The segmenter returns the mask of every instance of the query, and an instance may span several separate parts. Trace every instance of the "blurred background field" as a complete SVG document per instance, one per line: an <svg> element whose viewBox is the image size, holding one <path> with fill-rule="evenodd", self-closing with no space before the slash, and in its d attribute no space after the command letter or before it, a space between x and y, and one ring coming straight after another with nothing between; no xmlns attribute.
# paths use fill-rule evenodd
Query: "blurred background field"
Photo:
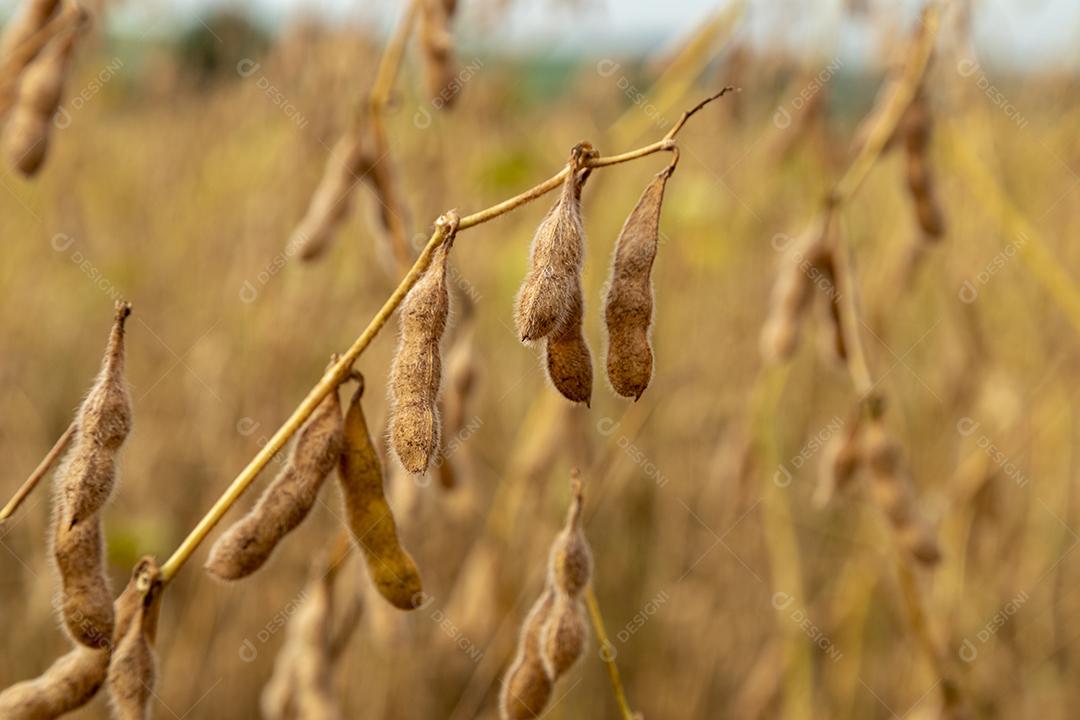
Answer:
<svg viewBox="0 0 1080 720"><path fill-rule="evenodd" d="M433 108L409 55L388 112L392 152L417 244L447 208L473 213L556 173L574 143L587 139L608 155L652 142L692 103L728 83L743 88L696 115L679 136L682 160L668 187L654 279L656 375L638 404L619 400L603 382L602 292L615 236L642 189L668 158L654 156L594 173L585 190L587 332L598 380L591 408L568 408L547 384L535 351L518 343L510 311L547 198L462 235L455 245L455 283L474 300L479 377L461 446L451 457L461 483L452 490L394 475L390 494L405 540L421 569L432 603L406 616L382 605L354 557L342 585L365 596L364 618L335 675L348 718L493 718L495 695L525 613L543 582L546 550L564 515L570 467L582 468L597 591L631 702L647 718L933 718L940 688L909 627L888 527L861 481L822 508L814 505L818 441L848 415L853 395L848 377L817 352L812 324L789 368L764 375L757 343L778 261L777 236L799 235L844 167L858 122L869 110L904 19L885 16L893 41L864 65L837 63L830 47L793 55L746 43L740 12L731 15L683 66L688 36L620 55L517 53L461 48L458 61L469 73L453 111ZM98 33L81 48L46 167L33 183L1 171L0 356L2 484L9 496L63 431L96 372L115 297L133 302L127 353L136 427L123 452L120 487L104 518L115 587L143 553L164 559L316 381L331 353L347 348L398 281L375 229L371 192L359 187L354 210L326 258L303 265L286 245L354 104L370 84L385 37L375 28L297 22L267 32L237 14L209 14L183 31L144 38ZM919 236L897 151L885 155L841 220L856 253L869 362L889 403L888 423L905 449L923 510L939 531L944 561L918 577L937 636L977 717L1065 719L1080 699L1080 575L1074 553L1080 517L1076 495L1080 310L1080 96L1075 68L995 69L963 43L963 22L950 15L927 84L936 123L930 157L949 231L905 274ZM205 548L166 591L160 624L156 718L251 718L312 561L331 541L341 513L335 488L326 487L312 516L252 579L226 587L201 572ZM0 686L34 676L68 647L50 605L57 585L45 544L49 493L41 489L0 532L0 612L5 630ZM618 717L594 641L546 718ZM362 357L370 419L381 424L394 334L389 328ZM72 717L106 717L101 697Z"/></svg>

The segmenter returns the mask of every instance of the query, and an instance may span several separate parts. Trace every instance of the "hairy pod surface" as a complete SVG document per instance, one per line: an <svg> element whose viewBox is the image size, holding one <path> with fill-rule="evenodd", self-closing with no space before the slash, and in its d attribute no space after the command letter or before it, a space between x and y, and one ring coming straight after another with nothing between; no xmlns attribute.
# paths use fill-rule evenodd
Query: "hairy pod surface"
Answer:
<svg viewBox="0 0 1080 720"><path fill-rule="evenodd" d="M105 683L112 649L123 635L140 603L134 577L116 600L114 606L115 628L109 642L96 649L79 645L58 659L40 677L17 683L0 693L0 716L6 720L50 720L75 710L89 702Z"/></svg>
<svg viewBox="0 0 1080 720"><path fill-rule="evenodd" d="M550 615L541 630L541 660L548 675L554 680L561 678L583 655L588 637L588 628L583 605L580 599L565 594L557 591Z"/></svg>
<svg viewBox="0 0 1080 720"><path fill-rule="evenodd" d="M366 423L361 402L364 387L359 387L353 395L346 414L344 435L345 445L339 468L339 480L349 528L354 540L363 553L371 579L380 594L390 603L399 609L410 610L418 606L422 596L422 584L418 569L412 557L400 544L392 511L384 496L383 477L379 460Z"/></svg>
<svg viewBox="0 0 1080 720"><path fill-rule="evenodd" d="M402 464L410 473L421 474L427 470L439 447L440 423L438 400L442 370L440 344L446 325L449 309L449 297L446 280L449 238L435 250L431 264L403 301L400 312L400 338L390 371L390 435L395 452Z"/></svg>
<svg viewBox="0 0 1080 720"><path fill-rule="evenodd" d="M326 477L336 465L344 445L340 402L336 389L324 399L301 430L288 458L287 465L267 488L249 513L235 523L214 544L205 569L222 580L235 580L248 576L262 566L282 539L306 518Z"/></svg>
<svg viewBox="0 0 1080 720"><path fill-rule="evenodd" d="M105 550L100 518L94 517L68 527L58 516L55 526L53 553L61 579L61 611L65 627L72 639L81 644L93 648L107 647L112 636L114 620L112 596L105 565Z"/></svg>
<svg viewBox="0 0 1080 720"><path fill-rule="evenodd" d="M122 633L118 636L108 667L107 686L113 717L117 720L147 720L150 716L150 701L153 696L156 682L156 663L153 647L156 637L157 622L160 606L162 585L158 568L151 558L143 558L137 566L133 578L135 598L134 611Z"/></svg>
<svg viewBox="0 0 1080 720"><path fill-rule="evenodd" d="M604 311L608 336L607 373L613 388L620 395L638 400L647 387L653 373L653 355L649 337L653 312L653 292L651 273L659 242L659 222L665 188L674 166L669 166L652 180L625 221L617 239Z"/></svg>
<svg viewBox="0 0 1080 720"><path fill-rule="evenodd" d="M540 716L551 698L554 682L543 665L540 649L542 630L555 604L555 592L547 587L531 609L522 627L515 659L507 671L502 684L499 700L499 711L501 720L526 720Z"/></svg>
<svg viewBox="0 0 1080 720"><path fill-rule="evenodd" d="M84 521L99 511L109 499L115 484L115 465L119 449L129 433L132 423L131 405L124 374L124 323L131 311L129 303L117 302L116 315L98 377L78 412L75 442L58 476L59 490L58 503L61 507L62 522L71 525Z"/></svg>
<svg viewBox="0 0 1080 720"><path fill-rule="evenodd" d="M583 294L577 278L575 278L569 313L564 319L560 327L547 337L545 344L546 366L549 378L554 386L564 397L573 402L590 404L593 378L591 354L583 332L584 306Z"/></svg>
<svg viewBox="0 0 1080 720"><path fill-rule="evenodd" d="M585 233L581 213L581 192L586 174L579 172L581 160L590 155L591 147L584 143L572 153L569 169L558 199L541 222L534 236L531 252L531 267L519 291L516 301L515 323L522 342L537 341L555 332L572 312L576 289L580 292L580 276L584 262L585 246Z"/></svg>
<svg viewBox="0 0 1080 720"><path fill-rule="evenodd" d="M549 553L548 572L548 583L560 592L571 597L579 596L591 580L593 564L591 551L582 527L583 490L580 481L574 480L571 502L564 527L553 542Z"/></svg>

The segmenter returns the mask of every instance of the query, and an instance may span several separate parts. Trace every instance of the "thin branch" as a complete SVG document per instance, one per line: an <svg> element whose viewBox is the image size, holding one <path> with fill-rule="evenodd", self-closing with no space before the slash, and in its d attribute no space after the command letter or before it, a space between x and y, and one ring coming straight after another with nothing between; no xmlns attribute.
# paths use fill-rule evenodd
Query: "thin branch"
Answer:
<svg viewBox="0 0 1080 720"><path fill-rule="evenodd" d="M42 478L49 472L59 457L66 449L76 431L77 424L73 421L58 439L50 450L5 506L0 511L0 524L5 521L14 514L39 483Z"/></svg>
<svg viewBox="0 0 1080 720"><path fill-rule="evenodd" d="M639 717L632 711L626 696L617 665L614 658L614 649L607 635L601 612L591 583L585 590L584 597L592 625L601 648L600 657L606 665L611 685L623 720L635 720Z"/></svg>
<svg viewBox="0 0 1080 720"><path fill-rule="evenodd" d="M357 359L370 344L429 265L434 251L455 223L459 232L502 215L555 189L568 172L568 165L553 177L516 197L458 220L451 212L436 221L433 234L401 282L353 344L325 373L284 423L237 476L161 568L163 582L168 583L262 470L300 428L322 400L348 378ZM589 167L602 167L628 161L658 152L675 150L673 137L692 113L686 114L665 138L642 148L619 155L596 158L586 163Z"/></svg>
<svg viewBox="0 0 1080 720"><path fill-rule="evenodd" d="M681 129L687 120L693 115L711 102L721 97L729 91L741 92L741 88L736 88L728 86L723 88L717 93L704 99L692 108L684 112L681 117L665 136L664 140L673 140L676 135Z"/></svg>

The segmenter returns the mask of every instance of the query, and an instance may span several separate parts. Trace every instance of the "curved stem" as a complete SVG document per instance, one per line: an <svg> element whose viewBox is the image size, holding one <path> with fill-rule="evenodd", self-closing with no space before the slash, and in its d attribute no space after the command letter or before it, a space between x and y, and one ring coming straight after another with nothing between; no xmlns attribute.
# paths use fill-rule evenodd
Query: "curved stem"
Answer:
<svg viewBox="0 0 1080 720"><path fill-rule="evenodd" d="M163 582L168 583L262 470L300 428L322 400L348 378L356 361L391 317L406 295L430 264L433 252L455 225L453 216L449 214L437 219L433 234L405 276L350 348L333 363L283 424L237 476L161 568ZM462 217L456 223L456 233L496 218L542 196L558 187L570 168L564 167L558 174L515 197L473 214ZM629 161L658 152L675 150L674 137L691 115L709 102L723 95L722 91L689 110L663 139L633 151L613 156L595 158L585 162L588 167L602 167Z"/></svg>
<svg viewBox="0 0 1080 720"><path fill-rule="evenodd" d="M602 615L591 583L585 588L584 597L592 625L601 648L600 655L606 666L617 704L618 704L623 720L633 720L637 717L631 708L625 694L619 671L614 659L613 647L606 633Z"/></svg>
<svg viewBox="0 0 1080 720"><path fill-rule="evenodd" d="M0 511L0 523L5 521L14 514L19 507L31 493L42 479L50 470L58 458L65 450L69 444L76 430L77 423L73 421L58 439L50 450L31 474L24 482L4 507Z"/></svg>

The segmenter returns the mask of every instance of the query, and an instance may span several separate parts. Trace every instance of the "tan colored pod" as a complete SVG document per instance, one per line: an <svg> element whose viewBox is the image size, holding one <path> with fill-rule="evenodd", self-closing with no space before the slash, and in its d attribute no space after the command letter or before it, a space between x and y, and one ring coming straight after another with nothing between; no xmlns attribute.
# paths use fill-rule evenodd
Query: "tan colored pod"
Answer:
<svg viewBox="0 0 1080 720"><path fill-rule="evenodd" d="M446 325L449 309L449 297L446 280L448 255L452 237L448 237L434 252L430 265L403 301L400 312L400 339L390 370L390 436L396 455L409 473L420 474L426 471L439 448L440 422L438 402L442 371L440 344Z"/></svg>
<svg viewBox="0 0 1080 720"><path fill-rule="evenodd" d="M59 107L65 79L69 71L78 29L64 31L49 43L27 67L19 84L18 95L10 118L3 131L4 150L10 163L26 176L32 176L39 170L46 156L53 116Z"/></svg>
<svg viewBox="0 0 1080 720"><path fill-rule="evenodd" d="M370 153L359 140L359 132L351 131L342 137L334 146L321 179L314 193L304 216L293 232L289 245L303 261L317 258L325 251L338 228L347 216L351 206L351 199L355 186L363 176L370 172L375 163Z"/></svg>
<svg viewBox="0 0 1080 720"><path fill-rule="evenodd" d="M61 611L65 628L72 639L81 644L93 648L107 647L111 640L114 627L113 601L105 564L105 550L100 520L96 516L69 527L58 518L55 524L53 552L61 578Z"/></svg>
<svg viewBox="0 0 1080 720"><path fill-rule="evenodd" d="M586 143L582 143L572 151L567 174L559 198L541 222L534 236L531 252L531 268L520 289L516 301L515 324L523 342L540 340L558 330L573 310L576 288L580 288L580 276L584 262L585 246L585 233L581 213L581 191L587 172L582 170L584 161L596 152Z"/></svg>
<svg viewBox="0 0 1080 720"><path fill-rule="evenodd" d="M666 183L674 169L673 164L656 175L646 188L624 223L617 239L604 309L608 337L607 364L608 377L615 391L622 396L639 399L651 379L653 370L653 355L649 338L654 305L651 272L659 244L659 221Z"/></svg>
<svg viewBox="0 0 1080 720"><path fill-rule="evenodd" d="M593 375L591 354L583 333L583 319L584 313L582 291L575 277L575 287L572 293L570 309L561 326L546 338L545 346L546 364L548 375L555 388L570 401L590 405Z"/></svg>
<svg viewBox="0 0 1080 720"><path fill-rule="evenodd" d="M355 542L363 552L370 576L379 593L398 609L409 610L416 608L422 600L422 583L416 564L407 551L400 544L392 511L384 496L383 477L377 453L371 439L363 412L361 401L363 390L363 385L355 391L346 413L344 434L345 446L339 469L339 480L349 528Z"/></svg>
<svg viewBox="0 0 1080 720"><path fill-rule="evenodd" d="M550 700L553 689L553 680L544 667L540 654L541 631L555 605L555 592L546 588L531 609L522 627L516 657L504 677L499 698L499 711L501 720L526 720L540 716Z"/></svg>
<svg viewBox="0 0 1080 720"><path fill-rule="evenodd" d="M439 108L449 108L453 105L459 90L455 75L454 44L450 28L450 19L455 8L445 0L420 0L418 35L423 61L424 80L434 105Z"/></svg>
<svg viewBox="0 0 1080 720"><path fill-rule="evenodd" d="M553 542L549 553L548 566L548 584L558 591L571 597L579 596L591 580L593 564L591 551L582 527L583 491L582 483L575 477L572 482L572 497L564 526Z"/></svg>
<svg viewBox="0 0 1080 720"><path fill-rule="evenodd" d="M69 525L81 522L95 514L106 504L114 488L116 476L115 465L119 449L129 433L132 425L132 413L130 399L124 374L125 362L124 354L125 322L131 311L130 303L117 302L114 322L98 378L81 406L77 418L77 433L74 444L58 474L62 522Z"/></svg>
<svg viewBox="0 0 1080 720"><path fill-rule="evenodd" d="M140 594L136 591L135 576L139 572L140 564L124 592L116 600L114 606L116 621L112 642L99 650L79 645L56 661L39 677L13 685L0 693L0 716L6 720L50 720L80 708L92 699L106 680L111 650L123 634L140 604Z"/></svg>
<svg viewBox="0 0 1080 720"><path fill-rule="evenodd" d="M115 720L147 720L150 716L150 703L156 682L156 663L153 647L156 637L157 622L160 606L162 585L158 568L151 558L143 558L137 567L133 578L137 602L131 619L117 640L108 667L107 686L112 713Z"/></svg>
<svg viewBox="0 0 1080 720"><path fill-rule="evenodd" d="M549 677L558 680L581 658L584 653L588 637L588 629L584 609L581 600L557 591L549 618L542 627L540 649L542 662Z"/></svg>
<svg viewBox="0 0 1080 720"><path fill-rule="evenodd" d="M252 574L264 564L280 541L306 518L326 477L336 466L344 444L340 403L336 389L321 402L302 429L290 453L286 466L267 488L252 509L225 532L214 544L205 569L222 580L236 580Z"/></svg>

